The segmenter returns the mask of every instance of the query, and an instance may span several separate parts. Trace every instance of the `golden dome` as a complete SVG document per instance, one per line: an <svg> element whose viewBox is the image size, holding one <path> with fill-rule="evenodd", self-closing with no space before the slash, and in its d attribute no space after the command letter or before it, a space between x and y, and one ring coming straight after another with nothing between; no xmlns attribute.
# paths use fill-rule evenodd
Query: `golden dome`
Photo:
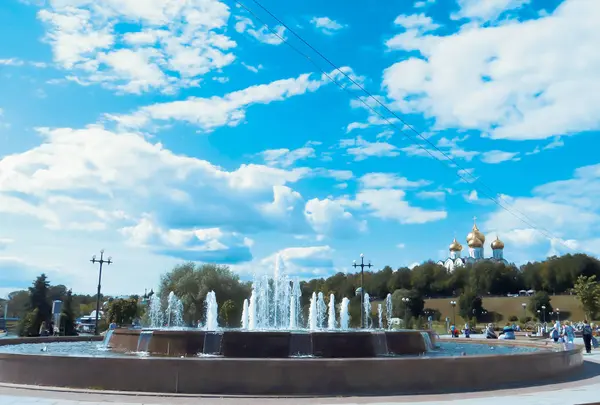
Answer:
<svg viewBox="0 0 600 405"><path fill-rule="evenodd" d="M500 249L504 249L504 244L496 235L496 239L491 243L491 247L493 250Z"/></svg>
<svg viewBox="0 0 600 405"><path fill-rule="evenodd" d="M454 238L453 242L449 245L449 250L452 251L462 251L463 248L461 244Z"/></svg>
<svg viewBox="0 0 600 405"><path fill-rule="evenodd" d="M472 229L472 231L467 236L467 240L468 244L472 239L479 239L481 243L485 243L485 235L479 231L478 227L477 226L475 222Z"/></svg>
<svg viewBox="0 0 600 405"><path fill-rule="evenodd" d="M479 248L483 247L483 242L478 238L477 237L470 239L468 242L468 246L471 248Z"/></svg>

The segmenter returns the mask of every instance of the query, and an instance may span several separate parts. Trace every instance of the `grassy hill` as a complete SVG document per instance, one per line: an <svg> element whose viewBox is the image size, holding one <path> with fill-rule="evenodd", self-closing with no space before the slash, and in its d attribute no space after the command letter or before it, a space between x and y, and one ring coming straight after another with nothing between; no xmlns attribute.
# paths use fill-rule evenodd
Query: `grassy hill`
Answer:
<svg viewBox="0 0 600 405"><path fill-rule="evenodd" d="M483 298L483 307L496 319L489 319L498 322L507 322L511 316L517 316L519 319L523 317L523 312L522 303L529 303L529 297L492 297L490 298ZM575 296L565 295L551 296L551 304L556 312L557 307L560 311L560 320L568 320L579 321L584 319L584 314ZM425 301L425 307L439 310L443 319L449 316L452 320L453 310L450 302L454 298L441 298L439 299L430 299ZM459 319L457 307L457 321ZM528 317L533 315L527 312ZM546 321L551 321L547 317Z"/></svg>
<svg viewBox="0 0 600 405"><path fill-rule="evenodd" d="M507 322L511 316L517 316L520 320L523 316L523 312L522 303L529 304L529 297L492 297L488 298L483 298L483 306L488 312L488 317L489 321L498 322ZM565 295L551 296L551 304L554 309L558 308L560 311L560 319L565 320L580 321L584 319L584 314L575 296ZM448 316L451 320L453 316L453 310L450 301L454 300L458 301L458 298L437 298L425 300L425 308L435 309L440 311L442 321ZM372 303L373 313L376 313L378 303L385 305L383 301L378 301ZM464 322L458 314L458 306L456 312L457 322ZM554 315L551 319L547 318L546 321L556 319ZM526 316L531 317L531 313L527 312Z"/></svg>

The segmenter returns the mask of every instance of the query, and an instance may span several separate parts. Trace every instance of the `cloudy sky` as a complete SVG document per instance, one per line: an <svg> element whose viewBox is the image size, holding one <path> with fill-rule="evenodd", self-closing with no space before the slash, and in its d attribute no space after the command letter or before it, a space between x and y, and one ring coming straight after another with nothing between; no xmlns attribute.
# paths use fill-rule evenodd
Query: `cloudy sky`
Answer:
<svg viewBox="0 0 600 405"><path fill-rule="evenodd" d="M438 0L349 3L343 0L288 2L265 0L261 3L286 25L281 25L251 0L223 0L37 0L2 0L0 7L0 226L0 293L27 286L40 271L80 292L94 293L98 270L88 260L103 247L115 262L104 272L103 289L110 293L138 293L157 285L160 274L186 259L229 264L246 279L254 272L269 272L279 251L289 271L307 278L351 270L351 262L363 252L377 266L401 266L444 257L454 236L463 243L475 215L489 242L497 235L506 243L505 258L518 264L572 251L600 252L600 169L597 138L600 122L599 0ZM294 31L341 69L330 65L294 35Z"/></svg>

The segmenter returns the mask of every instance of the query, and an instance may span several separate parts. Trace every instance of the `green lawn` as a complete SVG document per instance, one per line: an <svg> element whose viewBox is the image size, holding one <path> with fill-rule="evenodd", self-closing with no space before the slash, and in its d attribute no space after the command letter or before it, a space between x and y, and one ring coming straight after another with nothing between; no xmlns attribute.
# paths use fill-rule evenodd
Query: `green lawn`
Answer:
<svg viewBox="0 0 600 405"><path fill-rule="evenodd" d="M523 312L522 303L529 304L529 297L492 297L483 299L483 307L491 314L495 314L496 318L492 320L496 322L507 322L511 316L517 316L520 320L523 316ZM560 311L560 319L565 320L580 321L584 319L584 314L575 296L565 295L551 296L551 304L554 309L558 308ZM458 298L439 298L425 300L425 308L436 309L440 311L442 321L447 317L453 320L453 309L449 302L453 300L458 301ZM376 313L378 304L380 303L385 306L385 302L377 301L372 303L373 312ZM457 307L456 312L457 323L465 321L459 317ZM526 316L531 317L534 315L527 311ZM546 320L551 321L548 317Z"/></svg>

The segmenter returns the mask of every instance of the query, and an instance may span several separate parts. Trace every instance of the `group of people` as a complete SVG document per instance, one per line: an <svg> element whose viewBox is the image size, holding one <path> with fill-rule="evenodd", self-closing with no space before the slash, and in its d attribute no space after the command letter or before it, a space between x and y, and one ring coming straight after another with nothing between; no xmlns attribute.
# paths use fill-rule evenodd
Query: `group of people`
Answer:
<svg viewBox="0 0 600 405"><path fill-rule="evenodd" d="M566 321L561 324L558 320L549 332L549 337L556 343L569 343L573 344L575 339L577 330L581 331L582 336L586 352L591 353L592 348L596 348L600 346L598 341L594 335L594 327L586 319L581 326L577 328L570 322ZM497 335L493 324L489 323L485 330L485 335L486 339L495 339L516 340L515 332L520 331L519 326L507 323ZM461 330L454 325L451 325L449 332L451 336L457 338L460 336ZM467 322L463 331L465 338L469 338L472 331ZM541 330L542 335L545 329Z"/></svg>
<svg viewBox="0 0 600 405"><path fill-rule="evenodd" d="M552 338L555 343L561 342L566 343L574 343L576 329L571 322L565 321L562 325L558 320L548 334ZM599 344L594 334L594 329L592 324L590 324L588 320L584 320L584 321L580 328L586 352L587 354L591 353L592 347L597 348Z"/></svg>
<svg viewBox="0 0 600 405"><path fill-rule="evenodd" d="M519 326L512 325L508 323L503 327L502 332L501 330L497 336L493 324L489 323L486 328L485 334L487 339L498 339L511 340L515 340L516 338L515 332L520 330Z"/></svg>

